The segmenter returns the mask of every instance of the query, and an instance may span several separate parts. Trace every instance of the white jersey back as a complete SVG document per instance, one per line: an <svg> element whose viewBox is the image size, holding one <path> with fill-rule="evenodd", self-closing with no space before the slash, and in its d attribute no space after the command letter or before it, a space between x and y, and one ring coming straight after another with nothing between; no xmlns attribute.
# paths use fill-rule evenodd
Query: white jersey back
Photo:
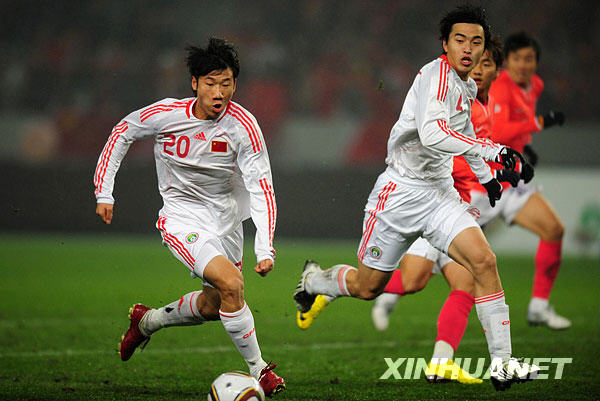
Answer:
<svg viewBox="0 0 600 401"><path fill-rule="evenodd" d="M453 165L452 156L464 154L471 167L481 182L488 182L492 177L489 167L482 159L493 160L502 147L488 140L476 138L471 122L471 105L477 94L477 86L470 77L466 82L461 79L447 61L446 56L442 56L423 67L416 77L406 97L399 119L392 128L388 144L387 164L394 173L407 178L426 181L446 180L450 178Z"/></svg>
<svg viewBox="0 0 600 401"><path fill-rule="evenodd" d="M159 190L165 204L159 213L164 216L195 220L209 231L221 236L233 232L243 220L251 216L257 228L255 247L258 260L275 257L272 243L276 220L276 206L269 159L261 131L255 118L239 104L230 102L219 118L212 120L199 120L192 113L196 98L178 99L167 98L132 113L116 125L99 159L94 179L97 202L114 203L112 195L115 176L120 164L132 142L149 137L155 137L154 151Z"/></svg>

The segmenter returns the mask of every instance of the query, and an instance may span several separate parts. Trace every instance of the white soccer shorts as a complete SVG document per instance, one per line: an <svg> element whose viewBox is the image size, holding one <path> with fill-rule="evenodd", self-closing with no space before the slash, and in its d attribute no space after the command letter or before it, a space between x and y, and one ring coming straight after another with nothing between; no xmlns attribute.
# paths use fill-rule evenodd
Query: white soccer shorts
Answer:
<svg viewBox="0 0 600 401"><path fill-rule="evenodd" d="M499 217L503 218L507 224L511 224L515 217L533 194L539 191L539 187L531 184L524 184L521 180L516 188L510 187L503 190L500 201L496 201L495 207L491 207L487 193L474 190L471 193L471 205L478 210L479 214L477 221L482 227Z"/></svg>
<svg viewBox="0 0 600 401"><path fill-rule="evenodd" d="M241 223L231 234L220 237L201 228L197 222L160 216L155 226L160 230L163 241L163 245L167 246L174 256L188 268L193 279L197 277L202 279L203 285L213 287L204 278L203 274L206 266L215 256L222 255L232 262L241 272L243 253L243 228Z"/></svg>
<svg viewBox="0 0 600 401"><path fill-rule="evenodd" d="M445 253L453 239L466 228L478 226L474 218L467 210L470 205L463 201L449 179L438 185L433 186L427 182L392 176L386 171L380 175L368 199L363 224L363 233L357 254L359 260L368 267L384 271L393 271L398 265L401 258L413 241L422 236L436 249Z"/></svg>

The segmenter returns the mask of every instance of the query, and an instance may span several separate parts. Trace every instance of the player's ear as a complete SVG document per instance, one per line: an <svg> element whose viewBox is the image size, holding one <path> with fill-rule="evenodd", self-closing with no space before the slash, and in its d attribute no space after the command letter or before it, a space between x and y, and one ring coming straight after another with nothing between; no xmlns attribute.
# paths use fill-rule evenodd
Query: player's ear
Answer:
<svg viewBox="0 0 600 401"><path fill-rule="evenodd" d="M197 78L192 76L191 81L191 86L193 91L196 92L197 92L198 84Z"/></svg>
<svg viewBox="0 0 600 401"><path fill-rule="evenodd" d="M448 53L448 45L446 40L443 40L442 43L443 48L445 53Z"/></svg>
<svg viewBox="0 0 600 401"><path fill-rule="evenodd" d="M232 94L235 93L237 83L237 79L234 79L233 83L233 87Z"/></svg>

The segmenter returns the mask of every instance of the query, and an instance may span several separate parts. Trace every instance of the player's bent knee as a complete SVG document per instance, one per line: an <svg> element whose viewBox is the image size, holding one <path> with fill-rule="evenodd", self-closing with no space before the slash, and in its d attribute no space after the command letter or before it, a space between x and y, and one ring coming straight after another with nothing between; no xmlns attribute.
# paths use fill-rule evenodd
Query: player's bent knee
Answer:
<svg viewBox="0 0 600 401"><path fill-rule="evenodd" d="M476 253L473 257L471 261L475 274L483 274L488 272L495 271L497 267L496 262L496 257L494 253L489 249L485 250L482 250Z"/></svg>
<svg viewBox="0 0 600 401"><path fill-rule="evenodd" d="M221 282L218 288L219 294L222 300L226 300L243 298L244 288L244 283L243 278L241 275L237 276L232 276L225 279Z"/></svg>
<svg viewBox="0 0 600 401"><path fill-rule="evenodd" d="M556 220L552 225L548 231L547 236L550 241L558 241L563 239L564 233L565 228L563 222L559 220Z"/></svg>

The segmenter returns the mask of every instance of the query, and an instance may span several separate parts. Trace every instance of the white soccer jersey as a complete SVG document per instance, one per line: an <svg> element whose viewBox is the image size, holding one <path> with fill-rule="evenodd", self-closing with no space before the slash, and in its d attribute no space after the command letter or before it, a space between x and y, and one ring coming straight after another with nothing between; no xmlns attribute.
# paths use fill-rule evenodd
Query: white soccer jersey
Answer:
<svg viewBox="0 0 600 401"><path fill-rule="evenodd" d="M258 261L274 258L273 239L277 214L269 159L262 133L255 118L240 105L231 101L221 115L216 120L199 120L192 112L196 98L177 99L167 98L131 113L115 126L99 158L94 178L96 199L100 203L114 203L112 195L116 173L131 143L149 137L155 137L154 151L158 180L158 185L164 204L159 214L170 217L184 219L194 219L209 231L219 236L227 235L235 230L243 220L251 217L256 227L255 250Z"/></svg>
<svg viewBox="0 0 600 401"><path fill-rule="evenodd" d="M456 155L463 155L480 181L484 183L492 179L490 169L483 159L493 161L501 149L500 145L494 143L489 140L476 138L471 121L471 104L476 97L477 89L475 82L470 78L466 82L461 80L444 55L425 65L416 77L407 95L398 121L393 126L388 143L388 154L385 162L400 176L426 181L450 178L453 166L452 157Z"/></svg>

